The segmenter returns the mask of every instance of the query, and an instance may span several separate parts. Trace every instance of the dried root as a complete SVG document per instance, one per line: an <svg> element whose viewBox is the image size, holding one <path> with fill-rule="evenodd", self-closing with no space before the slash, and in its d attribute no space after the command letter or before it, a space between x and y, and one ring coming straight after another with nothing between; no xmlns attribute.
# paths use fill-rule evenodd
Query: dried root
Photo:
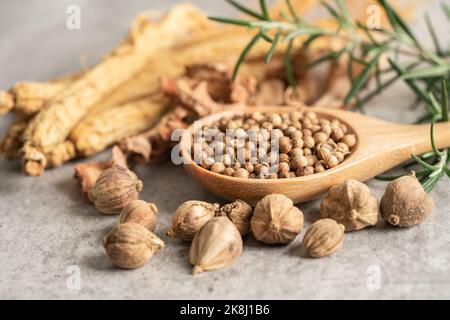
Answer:
<svg viewBox="0 0 450 320"><path fill-rule="evenodd" d="M75 158L77 155L77 151L75 146L73 142L67 139L66 141L56 146L51 150L44 155L47 160L47 167L58 167L70 160Z"/></svg>
<svg viewBox="0 0 450 320"><path fill-rule="evenodd" d="M10 93L14 96L15 103L14 110L19 115L24 118L29 118L41 110L46 103L60 92L67 87L67 83L63 82L62 83L58 82L18 82L10 89Z"/></svg>
<svg viewBox="0 0 450 320"><path fill-rule="evenodd" d="M7 113L14 108L14 99L12 95L11 94L4 91L0 90L0 115Z"/></svg>
<svg viewBox="0 0 450 320"><path fill-rule="evenodd" d="M84 156L89 156L97 153L103 150L110 145L115 143L128 136L135 135L150 128L162 115L166 107L160 97L152 96L114 107L99 114L91 116L82 121L73 131L70 136L70 140L74 143L79 155Z"/></svg>
<svg viewBox="0 0 450 320"><path fill-rule="evenodd" d="M5 137L4 138L0 146L0 150L4 155L6 159L10 160L15 159L20 157L20 153L21 143L20 138L27 125L27 121L22 119L16 119L10 126Z"/></svg>
<svg viewBox="0 0 450 320"><path fill-rule="evenodd" d="M187 128L193 121L204 116L226 110L241 108L247 105L257 105L261 104L274 105L286 105L286 83L280 79L270 78L258 84L257 78L250 76L239 76L234 83L231 79L230 67L222 63L215 64L193 65L186 67L185 75L175 78L164 78L161 83L161 89L163 93L169 100L173 110L166 114L156 127L147 132L137 136L124 139L120 144L121 149L131 159L135 159L141 162L146 162L164 159L174 145L171 141L171 134L177 129ZM294 98L289 97L292 101Z"/></svg>
<svg viewBox="0 0 450 320"><path fill-rule="evenodd" d="M136 75L146 65L148 60L158 51L172 46L177 43L178 39L192 31L204 28L209 24L205 16L188 5L178 5L171 10L161 20L158 24L154 24L147 20L140 17L136 20L130 32L128 39L98 64L69 86L49 102L30 122L23 136L24 146L22 151L24 168L25 173L32 175L38 173L35 169L45 161L45 153L55 146L65 141L72 130L89 111L109 93ZM39 165L32 165L32 161L39 161ZM34 171L29 171L30 167Z"/></svg>

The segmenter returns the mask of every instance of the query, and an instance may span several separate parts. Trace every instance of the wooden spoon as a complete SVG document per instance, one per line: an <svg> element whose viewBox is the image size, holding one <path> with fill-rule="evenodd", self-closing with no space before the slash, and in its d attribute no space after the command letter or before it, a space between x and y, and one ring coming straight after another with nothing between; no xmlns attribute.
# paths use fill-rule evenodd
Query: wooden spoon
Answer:
<svg viewBox="0 0 450 320"><path fill-rule="evenodd" d="M190 145L192 140L190 136L193 131L193 127L182 136L180 147L183 157L185 170L207 190L218 197L230 200L241 199L249 203L253 204L266 195L274 193L284 194L297 203L313 199L326 192L332 187L348 179L355 179L361 181L367 180L396 166L409 159L412 154L419 155L432 150L430 139L430 125L405 125L384 121L357 113L334 109L329 109L315 107L307 109L316 112L319 116L331 119L336 118L347 125L357 138L357 143L352 149L352 153L338 166L320 173L302 177L281 179L247 179L231 177L215 173L205 169L195 163L191 158ZM265 112L280 112L293 110L287 107L259 107L254 109L249 108L238 111L234 110L215 114L202 118L202 125L207 125L223 117L256 111ZM435 141L438 148L450 148L450 122L435 124Z"/></svg>

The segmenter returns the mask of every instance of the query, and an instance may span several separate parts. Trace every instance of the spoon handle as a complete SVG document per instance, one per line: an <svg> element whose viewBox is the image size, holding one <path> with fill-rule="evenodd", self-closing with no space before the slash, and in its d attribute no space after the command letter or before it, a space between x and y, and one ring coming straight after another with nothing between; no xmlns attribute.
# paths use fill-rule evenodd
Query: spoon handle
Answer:
<svg viewBox="0 0 450 320"><path fill-rule="evenodd" d="M359 133L359 138L357 150L354 155L349 158L347 162L343 161L342 170L347 172L342 172L358 179L365 180L382 173L410 159L412 154L417 155L423 154L432 150L430 135L430 125L402 125L373 119L356 125ZM436 124L434 130L434 135L436 146L441 149L450 147L450 122Z"/></svg>
<svg viewBox="0 0 450 320"><path fill-rule="evenodd" d="M396 149L401 148L410 155L411 154L419 155L433 150L432 149L430 134L431 125L428 124L424 125L404 125L400 126L396 125L390 137L385 137L386 144ZM437 148L441 149L450 147L450 122L443 123L437 123L434 127L434 140Z"/></svg>

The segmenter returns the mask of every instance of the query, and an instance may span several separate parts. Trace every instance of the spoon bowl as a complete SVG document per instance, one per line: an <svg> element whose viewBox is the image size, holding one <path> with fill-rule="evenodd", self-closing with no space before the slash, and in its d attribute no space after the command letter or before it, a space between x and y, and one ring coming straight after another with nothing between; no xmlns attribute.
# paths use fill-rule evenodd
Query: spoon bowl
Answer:
<svg viewBox="0 0 450 320"><path fill-rule="evenodd" d="M191 155L192 134L194 130L194 124L182 136L180 146L185 170L208 191L217 196L229 200L241 199L253 205L264 196L274 193L283 194L290 198L296 203L304 202L318 197L335 185L350 179L365 181L396 166L409 159L412 154L422 154L432 150L429 134L430 125L406 125L389 122L352 112L341 110L312 107L307 109L316 113L319 117L338 120L347 125L350 132L356 134L357 142L352 149L350 155L339 165L323 172L301 177L278 179L246 179L227 176L213 172L202 167L194 162ZM201 124L206 125L210 124L221 118L248 113L255 111L267 113L288 112L296 109L288 107L280 107L250 107L239 110L231 110L211 115L201 119ZM435 140L437 148L445 148L450 147L450 123L440 123L435 126Z"/></svg>

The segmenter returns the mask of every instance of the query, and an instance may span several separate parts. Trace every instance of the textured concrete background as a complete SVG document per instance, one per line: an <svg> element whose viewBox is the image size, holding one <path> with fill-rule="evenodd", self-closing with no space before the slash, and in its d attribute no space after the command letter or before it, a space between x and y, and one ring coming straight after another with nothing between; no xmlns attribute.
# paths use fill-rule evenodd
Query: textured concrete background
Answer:
<svg viewBox="0 0 450 320"><path fill-rule="evenodd" d="M160 210L156 233L167 242L167 247L144 267L133 271L122 271L112 267L101 246L101 239L113 226L116 218L103 216L81 199L78 186L72 178L73 170L72 164L47 172L41 178L29 178L21 176L17 162L0 161L0 298L62 298L75 299L82 298L195 299L199 298L238 299L335 299L450 298L450 180L444 178L432 192L437 208L431 218L424 224L405 230L394 229L381 221L376 227L346 234L344 246L337 254L318 260L307 258L301 247L302 234L291 245L270 247L258 243L251 237L246 238L243 256L230 268L193 277L187 259L188 245L176 240L170 240L163 234L169 225L172 211L183 201L190 199L221 201L207 194L179 168L168 164L156 167L139 167L138 172L144 182L143 198L157 203ZM134 15L141 10L169 7L178 1L72 0L21 0L0 3L0 87L4 89L19 80L40 80L77 70L83 55L90 62L94 61L121 39ZM370 114L394 121L412 122L418 114L409 112L406 106L414 97L400 84L370 104L367 109ZM70 31L65 28L66 9L69 4L79 4L82 12L82 30ZM221 0L208 1L193 1L209 12L224 15L233 13ZM435 1L430 3L427 9L448 38L448 27ZM317 218L319 201L299 205L305 214L306 226ZM79 267L81 276L81 289L76 291L67 285L74 265ZM377 196L381 197L385 183L370 180L369 185ZM414 30L424 39L429 38L420 22ZM370 285L377 273L381 278L381 286L377 290ZM9 118L0 119L0 134L4 134Z"/></svg>

